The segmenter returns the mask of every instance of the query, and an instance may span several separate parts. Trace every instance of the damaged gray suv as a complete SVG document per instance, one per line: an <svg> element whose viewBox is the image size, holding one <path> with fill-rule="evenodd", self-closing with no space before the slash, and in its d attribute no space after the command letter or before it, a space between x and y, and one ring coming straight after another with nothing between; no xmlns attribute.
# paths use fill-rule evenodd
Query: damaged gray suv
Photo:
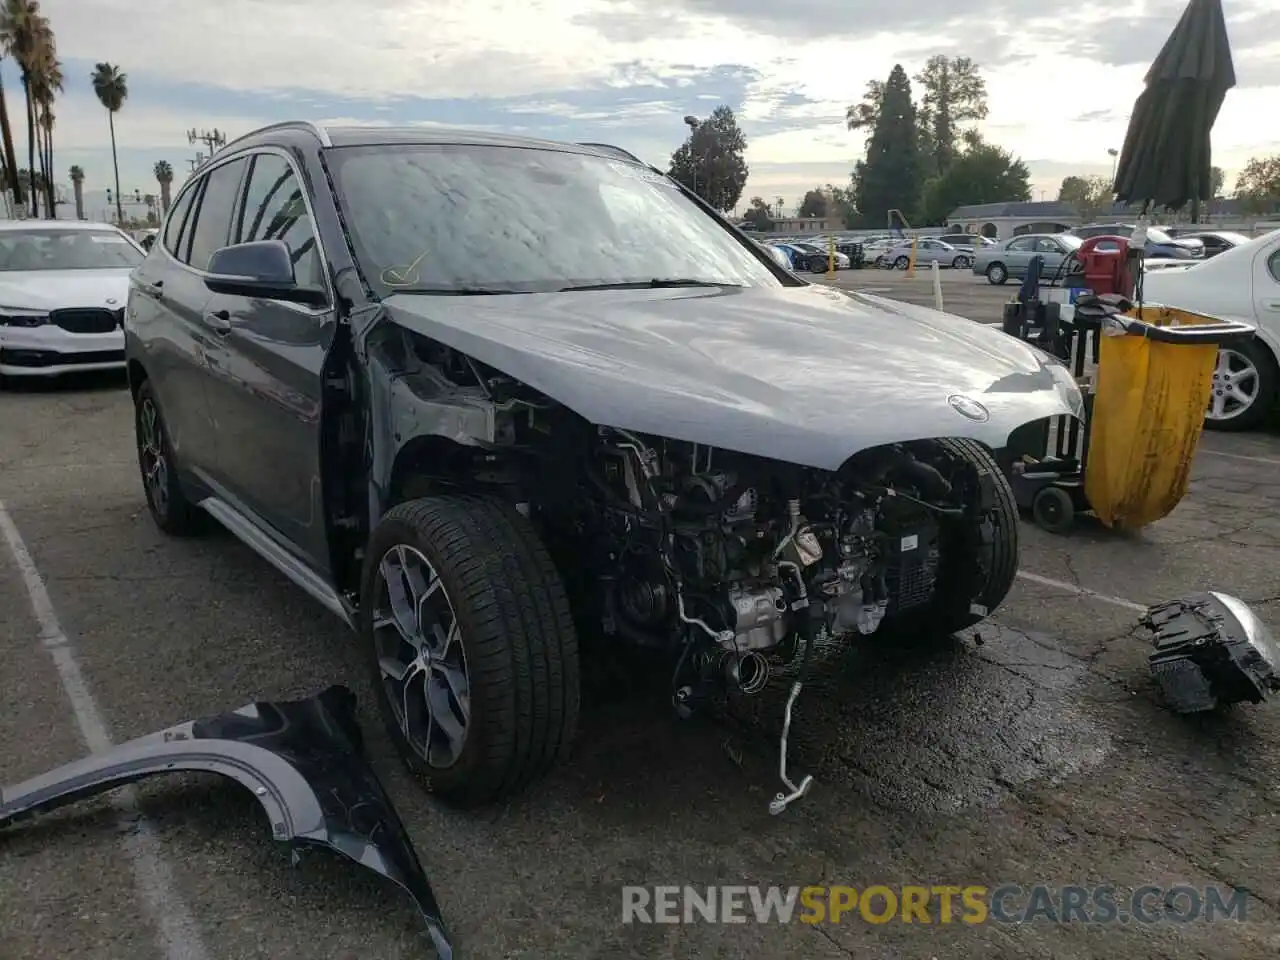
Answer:
<svg viewBox="0 0 1280 960"><path fill-rule="evenodd" d="M615 661L624 645L671 658L674 702L689 710L704 696L761 691L771 678L800 679L855 643L899 643L921 632L948 633L978 622L1002 603L1018 568L1018 514L998 462L1019 427L1082 411L1077 386L1057 362L996 330L935 311L805 283L677 184L619 149L450 130L334 129L288 122L231 142L184 184L149 255L133 276L125 324L139 463L150 513L167 534L189 535L214 518L353 627L365 652L395 746L432 791L459 807L488 803L528 783L566 754L578 724L581 658Z"/></svg>

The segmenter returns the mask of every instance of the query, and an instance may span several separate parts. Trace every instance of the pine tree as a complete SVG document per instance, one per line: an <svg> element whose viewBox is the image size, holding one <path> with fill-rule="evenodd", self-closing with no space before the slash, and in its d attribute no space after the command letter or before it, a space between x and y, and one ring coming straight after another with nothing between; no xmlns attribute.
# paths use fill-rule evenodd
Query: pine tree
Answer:
<svg viewBox="0 0 1280 960"><path fill-rule="evenodd" d="M884 86L880 110L867 152L867 159L861 166L857 180L857 207L866 223L886 223L890 210L901 210L909 219L913 216L921 195L919 145L919 138L910 82L903 67L899 64L894 66Z"/></svg>

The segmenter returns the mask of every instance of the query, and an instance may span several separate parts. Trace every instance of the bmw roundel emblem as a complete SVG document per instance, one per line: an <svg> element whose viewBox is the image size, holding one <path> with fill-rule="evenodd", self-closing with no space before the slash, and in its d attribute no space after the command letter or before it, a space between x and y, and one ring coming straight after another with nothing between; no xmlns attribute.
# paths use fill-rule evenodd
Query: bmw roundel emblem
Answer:
<svg viewBox="0 0 1280 960"><path fill-rule="evenodd" d="M118 300L112 297L107 297L105 303L109 306L113 306L117 304Z"/></svg>
<svg viewBox="0 0 1280 960"><path fill-rule="evenodd" d="M948 403L961 415L971 420L979 422L986 422L989 418L989 412L982 404L968 397L956 394L948 397Z"/></svg>

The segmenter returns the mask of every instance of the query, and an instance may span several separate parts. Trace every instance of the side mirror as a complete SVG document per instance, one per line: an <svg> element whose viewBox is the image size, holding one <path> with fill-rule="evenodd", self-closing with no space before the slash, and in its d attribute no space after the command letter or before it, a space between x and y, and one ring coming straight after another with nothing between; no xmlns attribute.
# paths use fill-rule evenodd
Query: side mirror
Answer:
<svg viewBox="0 0 1280 960"><path fill-rule="evenodd" d="M277 300L314 306L324 306L327 302L327 296L323 290L300 288L297 284L292 259L287 245L278 239L242 243L218 249L211 257L206 271L205 284L210 291L228 295Z"/></svg>

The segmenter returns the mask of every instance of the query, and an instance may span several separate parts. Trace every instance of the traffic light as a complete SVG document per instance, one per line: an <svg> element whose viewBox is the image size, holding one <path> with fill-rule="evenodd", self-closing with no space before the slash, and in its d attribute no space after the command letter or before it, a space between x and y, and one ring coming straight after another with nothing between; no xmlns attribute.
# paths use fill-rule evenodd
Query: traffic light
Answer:
<svg viewBox="0 0 1280 960"><path fill-rule="evenodd" d="M107 203L109 204L113 202L113 196L111 188L106 188L106 195Z"/></svg>
<svg viewBox="0 0 1280 960"><path fill-rule="evenodd" d="M142 198L139 190L135 190L135 199L134 197L136 203L142 203Z"/></svg>

